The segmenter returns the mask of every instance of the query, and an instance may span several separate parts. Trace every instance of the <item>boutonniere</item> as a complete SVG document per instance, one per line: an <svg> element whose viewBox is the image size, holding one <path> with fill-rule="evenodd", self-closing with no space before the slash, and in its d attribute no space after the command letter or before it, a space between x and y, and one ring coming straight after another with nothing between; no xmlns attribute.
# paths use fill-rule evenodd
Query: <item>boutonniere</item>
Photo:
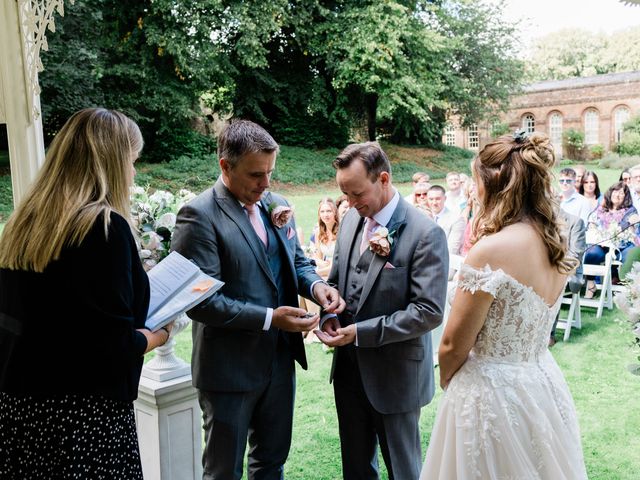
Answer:
<svg viewBox="0 0 640 480"><path fill-rule="evenodd" d="M271 220L273 225L278 228L282 228L290 221L293 214L293 209L290 207L282 205L272 202L268 208L270 215Z"/></svg>
<svg viewBox="0 0 640 480"><path fill-rule="evenodd" d="M374 232L369 240L369 249L378 255L385 257L389 256L393 244L395 240L396 229L390 232L386 227L380 227Z"/></svg>

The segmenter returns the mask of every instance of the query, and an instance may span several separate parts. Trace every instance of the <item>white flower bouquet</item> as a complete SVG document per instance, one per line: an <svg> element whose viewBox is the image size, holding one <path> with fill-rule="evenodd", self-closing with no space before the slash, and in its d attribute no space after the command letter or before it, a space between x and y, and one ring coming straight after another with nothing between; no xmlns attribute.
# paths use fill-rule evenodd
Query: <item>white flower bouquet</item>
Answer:
<svg viewBox="0 0 640 480"><path fill-rule="evenodd" d="M175 195L170 192L159 190L152 191L149 187L134 186L131 190L131 215L139 237L140 245L140 254L145 270L149 270L168 254L172 235L176 224L176 214L183 205L196 196L188 190L182 189Z"/></svg>
<svg viewBox="0 0 640 480"><path fill-rule="evenodd" d="M634 262L632 268L627 274L622 282L625 287L615 296L614 301L619 308L626 316L632 327L635 344L640 348L640 262ZM640 375L640 364L630 366L630 370L636 375ZM640 355L637 359L640 360Z"/></svg>

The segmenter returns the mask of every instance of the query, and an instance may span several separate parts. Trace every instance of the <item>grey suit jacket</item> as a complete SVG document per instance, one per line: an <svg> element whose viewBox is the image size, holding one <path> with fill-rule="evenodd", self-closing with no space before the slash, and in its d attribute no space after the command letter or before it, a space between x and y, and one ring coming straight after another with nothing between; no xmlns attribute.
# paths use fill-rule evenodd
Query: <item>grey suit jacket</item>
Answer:
<svg viewBox="0 0 640 480"><path fill-rule="evenodd" d="M193 320L193 339L192 364L194 386L209 391L251 391L268 382L279 334L278 329L272 326L267 332L263 330L267 307L278 308L278 290L270 269L266 252L240 204L219 179L212 188L205 191L180 210L172 240L172 249L193 260L205 273L224 282L224 286L209 299L187 313ZM275 228L275 234L286 257L281 259L287 282L286 305L298 307L298 294L309 297L312 283L320 278L301 250L295 231L295 224L292 220L282 228ZM306 369L307 365L301 333L284 333L280 335L289 343L294 358ZM260 201L265 208L273 202L287 206L286 199L268 191Z"/></svg>
<svg viewBox="0 0 640 480"><path fill-rule="evenodd" d="M389 257L373 256L353 320L356 324L358 345L356 351L365 392L375 409L384 414L408 412L427 404L434 395L432 350L429 332L442 323L446 293L448 269L447 242L443 230L424 214L401 199L387 227L390 232L395 231L394 240ZM344 297L351 249L359 248L361 237L357 233L363 220L352 208L344 218L339 231L329 283L337 286ZM388 262L396 268L384 268Z"/></svg>

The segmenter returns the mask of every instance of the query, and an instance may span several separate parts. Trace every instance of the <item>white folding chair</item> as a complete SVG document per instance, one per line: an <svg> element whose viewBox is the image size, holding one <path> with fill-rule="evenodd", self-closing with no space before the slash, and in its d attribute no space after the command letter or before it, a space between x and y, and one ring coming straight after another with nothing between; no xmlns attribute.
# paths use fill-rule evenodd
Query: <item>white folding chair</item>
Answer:
<svg viewBox="0 0 640 480"><path fill-rule="evenodd" d="M597 308L596 318L601 318L603 309L606 306L609 310L613 309L612 283L611 280L611 268L615 252L611 248L605 257L605 263L601 265L583 264L583 276L600 276L602 281L597 287L600 292L599 298L586 299L582 296L579 300L581 307Z"/></svg>
<svg viewBox="0 0 640 480"><path fill-rule="evenodd" d="M431 331L432 346L434 361L434 366L438 364L438 350L441 339L450 311L451 307L450 305L455 293L455 286L458 273L464 261L464 257L460 256L461 255L450 254L449 259L449 271L455 270L456 274L451 282L450 280L447 285L447 297L445 301L442 324L435 329Z"/></svg>
<svg viewBox="0 0 640 480"><path fill-rule="evenodd" d="M562 303L563 304L569 305L569 310L566 318L559 317L556 325L556 329L565 329L563 341L567 341L570 337L571 327L581 329L581 309L580 311L581 302L579 293L573 293L570 291L565 291Z"/></svg>

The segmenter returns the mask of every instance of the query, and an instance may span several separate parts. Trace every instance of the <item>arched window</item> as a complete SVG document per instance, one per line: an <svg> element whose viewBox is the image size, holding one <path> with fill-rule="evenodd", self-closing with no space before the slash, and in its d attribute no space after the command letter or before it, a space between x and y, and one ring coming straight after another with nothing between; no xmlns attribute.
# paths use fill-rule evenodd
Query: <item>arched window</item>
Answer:
<svg viewBox="0 0 640 480"><path fill-rule="evenodd" d="M563 119L561 113L555 112L550 115L549 120L549 134L550 140L554 148L556 155L562 155L562 147L563 141L562 137L563 131Z"/></svg>
<svg viewBox="0 0 640 480"><path fill-rule="evenodd" d="M598 112L594 109L590 109L585 112L584 121L585 143L587 145L593 145L599 143L599 116Z"/></svg>
<svg viewBox="0 0 640 480"><path fill-rule="evenodd" d="M445 145L450 146L455 146L455 128L452 123L448 123L445 125L444 134L444 141Z"/></svg>
<svg viewBox="0 0 640 480"><path fill-rule="evenodd" d="M531 114L526 114L522 119L522 128L528 133L533 133L535 130L535 117Z"/></svg>
<svg viewBox="0 0 640 480"><path fill-rule="evenodd" d="M468 138L469 148L475 150L479 148L479 137L477 124L473 124L468 127Z"/></svg>
<svg viewBox="0 0 640 480"><path fill-rule="evenodd" d="M614 136L615 142L620 142L622 138L623 132L623 125L629 120L630 116L630 109L624 106L616 108L614 115Z"/></svg>

